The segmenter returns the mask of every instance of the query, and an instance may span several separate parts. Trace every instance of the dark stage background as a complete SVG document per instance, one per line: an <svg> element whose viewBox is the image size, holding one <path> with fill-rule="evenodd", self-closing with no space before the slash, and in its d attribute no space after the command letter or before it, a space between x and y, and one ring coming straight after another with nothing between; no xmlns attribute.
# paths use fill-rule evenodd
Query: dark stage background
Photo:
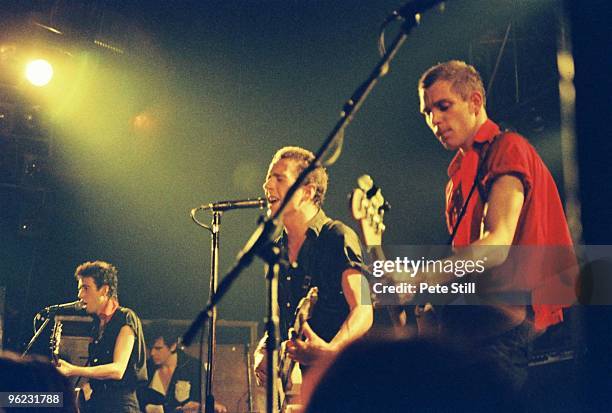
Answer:
<svg viewBox="0 0 612 413"><path fill-rule="evenodd" d="M20 350L31 334L31 319L38 308L76 299L75 267L85 260L104 259L116 264L120 271L120 301L146 318L191 319L204 304L208 295L209 234L192 223L187 213L193 206L218 200L259 196L269 160L277 148L286 145L300 145L315 151L338 118L341 106L377 62L377 32L382 20L399 5L399 1L143 1L72 1L8 2L2 12L2 35L18 57L22 50L43 50L57 61L56 77L47 88L3 87L5 97L13 93L23 96L21 106L37 105L41 124L37 149L45 166L34 184L29 183L11 156L2 157L6 172L1 188L0 286L6 287L4 348ZM544 157L563 194L557 60L557 44L562 31L560 2L544 0L482 1L457 0L447 2L444 12L428 11L347 131L342 156L329 170L331 179L326 208L328 214L350 223L346 197L360 174L369 173L382 188L393 208L387 215L386 244L441 244L446 238L443 210L447 165L452 156L432 137L419 113L416 83L421 72L435 63L457 57L478 65L487 85L493 78L488 105L490 117L525 134ZM264 282L261 262L257 262L245 272L219 306L220 319L261 321L264 315ZM223 215L221 237L221 269L223 273L255 227L257 211L232 211ZM6 154L12 141L29 142L30 136L2 138ZM62 36L41 26L59 27ZM397 26L390 26L386 39L391 39Z"/></svg>

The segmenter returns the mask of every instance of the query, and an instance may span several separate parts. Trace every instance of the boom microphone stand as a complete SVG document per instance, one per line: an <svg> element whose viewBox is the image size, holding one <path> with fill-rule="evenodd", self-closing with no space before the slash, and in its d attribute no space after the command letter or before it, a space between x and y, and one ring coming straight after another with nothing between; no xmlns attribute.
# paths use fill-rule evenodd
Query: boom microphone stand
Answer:
<svg viewBox="0 0 612 413"><path fill-rule="evenodd" d="M26 356L33 345L45 328L49 322L51 318L51 316L47 316L44 320L44 321L39 328L35 331L33 336L30 340L26 348L22 354L21 357L26 357ZM36 315L38 316L41 314L39 313Z"/></svg>

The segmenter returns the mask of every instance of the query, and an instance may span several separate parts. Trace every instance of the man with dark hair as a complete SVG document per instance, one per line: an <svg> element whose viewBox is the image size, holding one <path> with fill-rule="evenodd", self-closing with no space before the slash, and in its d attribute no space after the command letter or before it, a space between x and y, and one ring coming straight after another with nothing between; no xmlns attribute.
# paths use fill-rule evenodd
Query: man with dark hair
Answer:
<svg viewBox="0 0 612 413"><path fill-rule="evenodd" d="M328 176L324 167L318 166L307 178L304 184L297 190L282 214L283 231L277 242L287 252L290 263L298 264L280 276L279 284L280 327L282 340L287 340L288 329L293 321L295 309L300 299L305 296L311 287L319 287L318 299L311 319L304 327L305 340L298 339L287 341L288 354L303 367L315 364L327 355L333 355L350 342L364 335L371 326L373 318L368 285L360 270L362 262L361 251L357 236L351 229L339 221L328 218L321 208L327 190ZM301 172L315 157L310 151L297 147L285 147L276 152L270 164L264 186L270 213L276 213L288 190ZM265 338L256 351L256 375L260 385L265 378Z"/></svg>
<svg viewBox="0 0 612 413"><path fill-rule="evenodd" d="M77 267L75 274L78 284L78 297L82 302L86 311L94 317L92 333L92 341L89 346L89 356L87 366L76 366L60 359L58 370L66 376L80 376L88 379L92 392L87 405L87 412L115 412L138 413L139 409L136 391L139 384L147 381L145 345L140 319L133 310L119 305L118 296L118 279L117 268L108 262L96 261L85 263Z"/></svg>
<svg viewBox="0 0 612 413"><path fill-rule="evenodd" d="M147 327L146 332L147 341L150 345L149 375L149 382L147 386L139 389L138 396L142 411L147 413L180 411L187 412L199 412L201 395L200 378L200 369L198 361L177 348L177 339L181 333L167 322L157 321ZM225 407L219 403L215 403L214 409L216 413L223 413L227 411Z"/></svg>
<svg viewBox="0 0 612 413"><path fill-rule="evenodd" d="M473 348L503 367L512 386L517 390L524 384L527 371L527 335L530 327L540 331L563 320L562 306L566 303L571 285L562 283L558 274L575 264L571 250L572 242L557 188L549 171L533 147L520 134L503 131L487 116L483 83L479 74L473 66L455 60L433 66L421 76L418 87L421 111L428 126L446 149L457 151L448 169L449 179L446 189L446 218L455 253L449 260L483 260L488 273L485 278L475 278L485 297L489 293L506 293L505 297L526 296L528 301L495 301L495 305L459 305L438 307L439 333L445 339ZM453 273L421 273L416 279L431 284L448 284L459 280ZM544 247L561 247L561 253L553 260L546 261ZM510 249L510 246L535 247L519 261L515 252L527 250ZM534 322L528 321L526 302L532 303Z"/></svg>

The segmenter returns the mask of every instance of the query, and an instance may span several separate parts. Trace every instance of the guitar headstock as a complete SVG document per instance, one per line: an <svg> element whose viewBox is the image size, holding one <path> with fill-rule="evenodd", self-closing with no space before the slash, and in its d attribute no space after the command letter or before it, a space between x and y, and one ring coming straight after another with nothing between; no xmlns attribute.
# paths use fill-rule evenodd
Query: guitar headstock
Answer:
<svg viewBox="0 0 612 413"><path fill-rule="evenodd" d="M50 350L52 362L57 365L59 360L59 352L63 325L61 321L55 321L50 343Z"/></svg>
<svg viewBox="0 0 612 413"><path fill-rule="evenodd" d="M296 309L296 319L299 319L301 324L307 321L312 317L314 306L318 300L318 287L311 287L308 292L306 296L301 299Z"/></svg>
<svg viewBox="0 0 612 413"><path fill-rule="evenodd" d="M374 185L372 178L368 175L362 175L357 181L358 187L354 189L350 197L350 202L351 212L355 220L359 222L361 229L362 242L367 246L380 246L382 243L382 235L385 231L384 214L390 207L384 198L380 189Z"/></svg>

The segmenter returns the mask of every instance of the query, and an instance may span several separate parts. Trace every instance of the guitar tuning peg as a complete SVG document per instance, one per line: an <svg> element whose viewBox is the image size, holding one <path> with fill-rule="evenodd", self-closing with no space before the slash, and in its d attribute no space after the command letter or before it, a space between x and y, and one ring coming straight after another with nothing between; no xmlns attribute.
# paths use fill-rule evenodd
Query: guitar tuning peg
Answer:
<svg viewBox="0 0 612 413"><path fill-rule="evenodd" d="M367 211L371 204L367 197L363 196L361 200L361 208L365 211Z"/></svg>
<svg viewBox="0 0 612 413"><path fill-rule="evenodd" d="M371 188L368 190L366 196L367 194L368 198L373 198L377 197L380 193L380 190L376 185L372 184Z"/></svg>
<svg viewBox="0 0 612 413"><path fill-rule="evenodd" d="M382 206L384 202L384 198L379 188L376 188L376 192L372 195L372 203L376 205L377 207L381 207Z"/></svg>
<svg viewBox="0 0 612 413"><path fill-rule="evenodd" d="M371 177L369 175L365 174L358 178L358 180L357 180L359 188L363 190L364 192L368 192L373 186L373 181Z"/></svg>

